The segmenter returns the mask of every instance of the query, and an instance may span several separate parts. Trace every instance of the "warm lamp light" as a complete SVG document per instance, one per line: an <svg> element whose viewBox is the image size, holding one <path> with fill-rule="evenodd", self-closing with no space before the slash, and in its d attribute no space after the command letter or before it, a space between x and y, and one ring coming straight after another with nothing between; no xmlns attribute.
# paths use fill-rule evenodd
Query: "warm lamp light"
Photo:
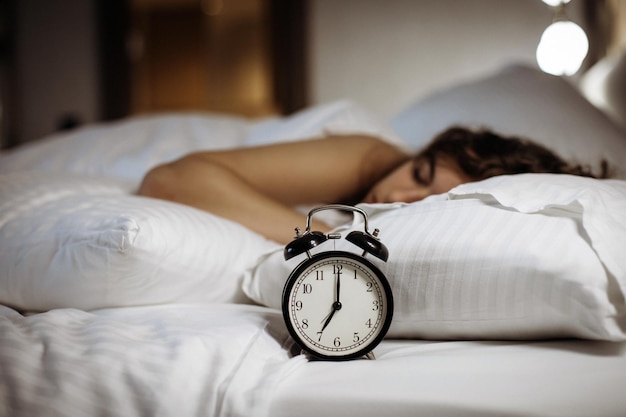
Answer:
<svg viewBox="0 0 626 417"><path fill-rule="evenodd" d="M573 75L578 71L587 54L589 46L587 36L581 27L570 21L556 21L549 26L543 33L537 49L536 55L538 64L542 71L555 75Z"/></svg>
<svg viewBox="0 0 626 417"><path fill-rule="evenodd" d="M556 7L570 2L570 0L542 0L544 3L550 6Z"/></svg>
<svg viewBox="0 0 626 417"><path fill-rule="evenodd" d="M555 16L552 24L546 28L542 35L537 49L536 56L538 64L541 70L547 73L555 75L573 75L579 70L588 52L589 44L587 37L584 31L580 26L569 20L565 12L566 5L571 0L541 0L546 4L552 7Z"/></svg>

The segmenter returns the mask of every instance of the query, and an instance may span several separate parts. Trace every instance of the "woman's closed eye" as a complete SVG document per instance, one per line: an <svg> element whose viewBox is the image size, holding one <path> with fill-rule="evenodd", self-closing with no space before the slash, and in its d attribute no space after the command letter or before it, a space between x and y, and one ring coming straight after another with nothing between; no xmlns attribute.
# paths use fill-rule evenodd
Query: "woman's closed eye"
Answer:
<svg viewBox="0 0 626 417"><path fill-rule="evenodd" d="M426 159L419 158L414 161L413 174L414 180L420 185L426 186L432 183L432 179L433 173L432 166Z"/></svg>

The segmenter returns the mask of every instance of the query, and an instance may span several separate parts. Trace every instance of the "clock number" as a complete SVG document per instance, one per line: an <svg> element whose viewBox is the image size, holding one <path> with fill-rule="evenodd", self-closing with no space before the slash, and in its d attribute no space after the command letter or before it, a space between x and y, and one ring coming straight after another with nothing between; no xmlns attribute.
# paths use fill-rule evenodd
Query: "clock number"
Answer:
<svg viewBox="0 0 626 417"><path fill-rule="evenodd" d="M317 270L316 273L316 280L322 280L324 279L323 274L324 271Z"/></svg>
<svg viewBox="0 0 626 417"><path fill-rule="evenodd" d="M333 343L335 347L339 347L341 346L341 342L339 337L336 337L333 342Z"/></svg>
<svg viewBox="0 0 626 417"><path fill-rule="evenodd" d="M372 311L376 311L379 310L379 302L378 300L374 300L373 302Z"/></svg>
<svg viewBox="0 0 626 417"><path fill-rule="evenodd" d="M310 294L312 291L312 284L308 284L308 283L303 285L303 293L306 294Z"/></svg>
<svg viewBox="0 0 626 417"><path fill-rule="evenodd" d="M369 319L365 322L365 324L368 328L372 328L372 321L373 320Z"/></svg>
<svg viewBox="0 0 626 417"><path fill-rule="evenodd" d="M342 274L342 271L343 265L333 265L333 274L340 275Z"/></svg>
<svg viewBox="0 0 626 417"><path fill-rule="evenodd" d="M371 282L367 282L366 284L367 288L366 292L372 292L373 283Z"/></svg>
<svg viewBox="0 0 626 417"><path fill-rule="evenodd" d="M302 326L300 326L304 329L307 329L309 327L308 320L309 319L303 319L301 322Z"/></svg>
<svg viewBox="0 0 626 417"><path fill-rule="evenodd" d="M318 342L320 342L322 337L323 332L317 332L318 338Z"/></svg>
<svg viewBox="0 0 626 417"><path fill-rule="evenodd" d="M295 307L296 311L301 311L303 306L303 305L302 301L299 300L295 302Z"/></svg>
<svg viewBox="0 0 626 417"><path fill-rule="evenodd" d="M357 343L360 339L358 332L355 332L353 336L353 343Z"/></svg>

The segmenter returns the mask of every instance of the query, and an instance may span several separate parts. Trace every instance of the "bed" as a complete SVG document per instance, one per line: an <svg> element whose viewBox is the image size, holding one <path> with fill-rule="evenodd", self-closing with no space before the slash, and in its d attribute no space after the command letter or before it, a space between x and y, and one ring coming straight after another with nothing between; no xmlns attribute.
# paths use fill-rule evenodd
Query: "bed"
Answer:
<svg viewBox="0 0 626 417"><path fill-rule="evenodd" d="M406 108L385 124L354 102L342 101L316 106L289 117L255 120L212 114L172 114L143 117L84 127L0 154L0 415L6 416L362 416L626 416L626 133L585 99L573 84L523 65L512 65L492 74L438 91ZM563 175L533 174L499 177L459 186L446 194L409 204L361 205L391 253L388 263L378 263L392 285L396 306L390 332L375 350L376 359L341 362L313 361L299 354L287 331L279 308L282 286L297 260L283 261L282 247L232 222L189 207L133 194L144 173L152 166L197 149L220 149L316 137L329 133L363 133L377 135L405 147L418 149L435 133L453 124L490 127L507 134L528 136L577 161L594 166L605 157L615 170L615 179L600 180ZM357 220L336 223L340 233L362 227Z"/></svg>

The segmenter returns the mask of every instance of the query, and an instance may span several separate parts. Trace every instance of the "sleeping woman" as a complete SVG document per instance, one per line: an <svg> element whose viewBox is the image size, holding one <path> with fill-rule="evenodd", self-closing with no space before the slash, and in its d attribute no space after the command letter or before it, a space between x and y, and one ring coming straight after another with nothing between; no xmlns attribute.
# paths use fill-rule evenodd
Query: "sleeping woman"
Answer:
<svg viewBox="0 0 626 417"><path fill-rule="evenodd" d="M186 204L237 222L279 243L286 243L293 239L293 225L304 224L305 216L292 208L297 205L337 203L354 204L361 202L370 203L415 202L430 195L444 193L458 185L499 175L526 173L557 173L593 176L588 168L570 164L546 148L518 137L505 137L486 130L476 131L459 127L453 127L436 136L430 144L413 156L382 140L367 136L340 136L250 148L192 153L176 161L155 167L145 175L138 194ZM311 223L312 229L327 232L331 227L315 220ZM607 165L603 162L600 177L607 177Z"/></svg>

